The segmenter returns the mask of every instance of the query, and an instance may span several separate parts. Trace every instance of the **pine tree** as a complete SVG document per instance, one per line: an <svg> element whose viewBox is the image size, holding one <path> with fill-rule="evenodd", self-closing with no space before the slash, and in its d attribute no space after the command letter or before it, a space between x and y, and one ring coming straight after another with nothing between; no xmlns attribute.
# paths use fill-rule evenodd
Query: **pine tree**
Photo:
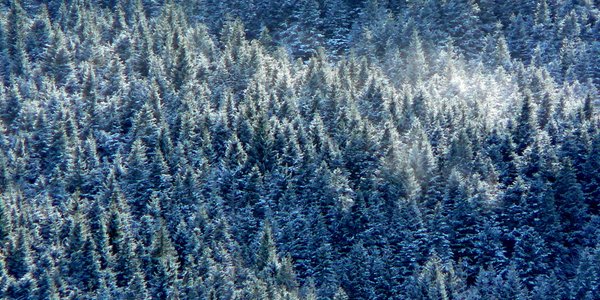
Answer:
<svg viewBox="0 0 600 300"><path fill-rule="evenodd" d="M177 260L177 253L168 234L164 221L158 228L157 232L153 236L150 255L151 255L151 266L148 274L148 283L150 290L151 297L166 299L175 299L178 292L179 281L178 274L179 264Z"/></svg>
<svg viewBox="0 0 600 300"><path fill-rule="evenodd" d="M516 299L521 300L528 299L528 290L523 284L520 277L516 265L511 264L506 271L506 274L497 276L497 281L495 289L493 296L499 299Z"/></svg>
<svg viewBox="0 0 600 300"><path fill-rule="evenodd" d="M82 176L81 183L78 187L83 197L92 197L92 195L96 195L102 186L102 170L99 156L97 150L98 148L95 139L90 134L84 141L79 157L82 161Z"/></svg>
<svg viewBox="0 0 600 300"><path fill-rule="evenodd" d="M27 234L26 229L21 227L17 229L9 241L6 250L6 256L5 258L7 273L13 277L18 281L24 278L32 269L32 261L30 243L30 236ZM30 279L24 279L23 284L28 283Z"/></svg>
<svg viewBox="0 0 600 300"><path fill-rule="evenodd" d="M527 146L528 147L533 142L533 138L537 129L536 128L536 124L534 120L534 115L531 97L530 95L526 94L523 99L522 103L521 108L513 136L516 144L516 153L521 155Z"/></svg>
<svg viewBox="0 0 600 300"><path fill-rule="evenodd" d="M19 1L11 1L9 13L7 17L7 21L6 28L7 26L6 38L8 54L10 61L10 72L17 76L26 75L28 74L29 63L25 47L25 37L27 17L25 12L21 6Z"/></svg>
<svg viewBox="0 0 600 300"><path fill-rule="evenodd" d="M592 95L590 94L588 94L585 99L584 102L583 110L583 114L582 116L584 120L591 121L594 116L594 106L592 102Z"/></svg>
<svg viewBox="0 0 600 300"><path fill-rule="evenodd" d="M339 274L340 268L336 268L336 265L333 248L330 241L324 240L315 252L314 267L312 271L312 276L319 281L317 296L327 298L331 298L336 291L336 288L340 285Z"/></svg>
<svg viewBox="0 0 600 300"><path fill-rule="evenodd" d="M48 47L48 51L46 51L44 69L53 77L56 84L60 86L65 85L73 69L71 54L66 41L65 33L56 28L52 39Z"/></svg>
<svg viewBox="0 0 600 300"><path fill-rule="evenodd" d="M6 94L2 95L3 99L0 102L0 117L3 122L9 129L12 127L16 127L16 121L20 114L23 106L23 101L20 90L20 85L17 81L12 81Z"/></svg>
<svg viewBox="0 0 600 300"><path fill-rule="evenodd" d="M12 219L9 214L9 208L6 204L6 194L2 193L0 196L0 245L4 246L8 240L11 234L12 224Z"/></svg>
<svg viewBox="0 0 600 300"><path fill-rule="evenodd" d="M588 151L589 151L586 155L587 158L584 166L585 170L587 184L584 187L586 198L586 202L588 206L590 215L598 215L600 211L600 203L593 199L600 199L600 178L599 173L592 171L600 167L600 135L597 130L592 136L594 136L591 142L591 146Z"/></svg>
<svg viewBox="0 0 600 300"><path fill-rule="evenodd" d="M87 226L83 222L78 212L76 212L70 234L67 249L70 257L68 262L66 262L67 275L71 280L68 281L72 286L77 287L82 291L89 292L96 290L99 286L100 274L100 267L99 262L96 256L96 250L95 245L89 234Z"/></svg>
<svg viewBox="0 0 600 300"><path fill-rule="evenodd" d="M5 265L5 260L4 255L0 255L0 295L4 295L8 286L11 282L11 279L7 273L7 271Z"/></svg>
<svg viewBox="0 0 600 300"><path fill-rule="evenodd" d="M353 31L350 38L352 42L356 42L358 44L354 47L360 54L365 56L371 60L380 58L384 56L387 49L396 42L397 28L393 27L394 21L386 5L385 1L371 0L364 3L358 13L358 17L353 27Z"/></svg>
<svg viewBox="0 0 600 300"><path fill-rule="evenodd" d="M4 295L9 299L37 299L38 295L37 294L37 283L36 279L31 276L31 274L27 273L22 277L18 279L11 282L8 287Z"/></svg>
<svg viewBox="0 0 600 300"><path fill-rule="evenodd" d="M495 45L495 50L494 55L497 65L502 66L506 69L510 69L512 65L511 59L511 55L509 51L509 47L507 43L506 39L503 34L499 34L496 40Z"/></svg>
<svg viewBox="0 0 600 300"><path fill-rule="evenodd" d="M133 121L133 125L131 129L132 135L132 140L135 141L138 139L142 142L147 154L154 152L159 146L159 136L160 134L159 121L156 116L161 113L153 109L148 100L140 109ZM158 97L154 92L149 98Z"/></svg>
<svg viewBox="0 0 600 300"><path fill-rule="evenodd" d="M288 291L294 293L296 293L298 289L297 277L294 269L294 265L291 257L289 254L281 260L281 264L278 270L276 277L276 283Z"/></svg>
<svg viewBox="0 0 600 300"><path fill-rule="evenodd" d="M562 167L554 183L557 211L560 217L560 222L562 226L562 230L566 235L567 245L571 245L577 242L581 237L581 229L586 220L587 212L584 195L582 191L581 186L577 180L571 160L567 160L562 163Z"/></svg>
<svg viewBox="0 0 600 300"><path fill-rule="evenodd" d="M174 49L177 53L175 59L175 63L173 71L173 83L176 90L180 90L182 86L195 78L194 70L196 69L193 58L190 52L189 46L185 37L181 37L181 34L176 31L174 35L173 39L180 39L177 41L178 47Z"/></svg>
<svg viewBox="0 0 600 300"><path fill-rule="evenodd" d="M271 226L269 222L264 222L262 230L260 234L260 238L258 241L258 248L256 252L255 263L258 270L265 273L267 276L270 272L274 272L278 268L279 262L279 258L277 254L276 249L275 243L273 238Z"/></svg>
<svg viewBox="0 0 600 300"><path fill-rule="evenodd" d="M407 62L408 62L406 75L411 83L417 83L424 79L428 75L429 67L426 58L421 37L419 32L415 30L411 36L409 47L407 51Z"/></svg>
<svg viewBox="0 0 600 300"><path fill-rule="evenodd" d="M580 255L579 264L577 267L576 275L570 282L570 298L587 299L593 299L600 296L600 292L598 289L599 282L598 281L600 269L598 265L600 258L600 252L597 247L595 248L582 250Z"/></svg>
<svg viewBox="0 0 600 300"><path fill-rule="evenodd" d="M373 282L370 276L370 257L362 242L359 242L353 245L344 262L343 266L345 266L341 273L344 274L341 281L341 285L350 297L362 298L372 296L371 294L370 287L372 287ZM333 286L329 281L330 285L324 286L326 292L333 293L325 296L332 297L337 290L338 286ZM332 245L326 245L330 247Z"/></svg>
<svg viewBox="0 0 600 300"><path fill-rule="evenodd" d="M142 272L136 271L131 279L127 285L127 287L124 293L124 298L128 300L132 300L141 298L146 299L150 297L149 293L146 288L146 284Z"/></svg>
<svg viewBox="0 0 600 300"><path fill-rule="evenodd" d="M143 282L143 277L140 278L140 274L139 263L135 255L135 248L137 247L135 241L126 233L121 239L115 240L114 248L115 254L115 260L113 269L115 273L117 286L122 287L127 287L132 283Z"/></svg>
<svg viewBox="0 0 600 300"><path fill-rule="evenodd" d="M323 9L324 11L323 26L328 48L333 54L342 54L346 52L348 47L351 21L350 9L344 0L335 0L333 1L325 1Z"/></svg>
<svg viewBox="0 0 600 300"><path fill-rule="evenodd" d="M548 274L549 269L548 254L547 246L537 232L532 228L526 225L514 231L513 235L515 240L514 253L512 261L515 265L516 269L524 283L529 288L533 287L535 283L535 278L540 275Z"/></svg>
<svg viewBox="0 0 600 300"><path fill-rule="evenodd" d="M427 262L419 274L415 274L415 278L414 278L416 285L411 287L408 291L409 292L408 296L419 298L423 297L431 299L450 299L452 291L450 283L451 283L453 273L452 266L445 265L435 253Z"/></svg>
<svg viewBox="0 0 600 300"><path fill-rule="evenodd" d="M99 199L94 199L88 214L90 235L91 235L90 239L94 241L94 247L98 254L98 259L101 269L105 269L109 267L112 257L109 241L107 222L107 214Z"/></svg>
<svg viewBox="0 0 600 300"><path fill-rule="evenodd" d="M559 281L555 274L552 274L548 276L539 276L535 286L534 287L531 292L531 299L545 299L552 298L557 299L562 298L566 298L565 288L563 284Z"/></svg>
<svg viewBox="0 0 600 300"><path fill-rule="evenodd" d="M149 33L150 30L145 22L140 22L136 28L136 30L138 38L135 41L134 48L135 50L131 58L130 64L133 64L133 69L137 71L142 77L146 77L150 74L151 62L153 58L153 46L152 39ZM119 18L116 18L115 21L119 20ZM113 28L117 29L114 25Z"/></svg>
<svg viewBox="0 0 600 300"><path fill-rule="evenodd" d="M548 93L544 93L543 97L539 106L538 111L537 118L540 129L545 129L547 125L551 122L554 114L554 98Z"/></svg>
<svg viewBox="0 0 600 300"><path fill-rule="evenodd" d="M480 10L475 1L446 1L444 9L444 17L447 25L450 29L449 31L450 35L464 52L466 57L472 57L481 51L481 42L483 34L481 21L478 17Z"/></svg>
<svg viewBox="0 0 600 300"><path fill-rule="evenodd" d="M112 264L112 269L115 275L116 286L123 288L135 283L140 290L145 284L145 280L140 270L139 262L135 254L137 246L136 240L132 237L130 216L128 212L128 207L121 192L116 187L115 190L111 191L110 208L107 227L108 231L109 244L111 253L114 257Z"/></svg>
<svg viewBox="0 0 600 300"><path fill-rule="evenodd" d="M41 274L37 275L38 279L38 291L39 299L45 299L56 300L60 299L58 291L56 284L55 276L55 267L48 253L46 251L38 263L38 268L41 268Z"/></svg>
<svg viewBox="0 0 600 300"><path fill-rule="evenodd" d="M149 191L150 183L150 173L148 169L147 152L147 148L140 138L133 143L128 159L127 166L127 172L124 181L128 197L127 199L132 211L133 215L143 215L146 205L150 197Z"/></svg>
<svg viewBox="0 0 600 300"><path fill-rule="evenodd" d="M51 29L52 31L50 20L48 15L48 11L45 5L42 5L41 10L38 14L37 18L33 22L28 33L25 41L25 45L27 52L33 63L40 61L44 58L47 48L51 42Z"/></svg>
<svg viewBox="0 0 600 300"><path fill-rule="evenodd" d="M473 159L473 152L472 143L466 131L467 130L461 130L452 137L449 147L447 151L447 156L445 160L445 167L448 172L453 168L457 168L458 170L462 170L467 171Z"/></svg>
<svg viewBox="0 0 600 300"><path fill-rule="evenodd" d="M321 10L318 2L314 0L302 0L294 4L294 11L291 19L291 23L287 25L287 29L283 34L283 39L289 48L289 53L295 57L301 58L305 60L316 53L317 48L323 45L322 21L321 16Z"/></svg>
<svg viewBox="0 0 600 300"><path fill-rule="evenodd" d="M349 298L345 291L340 287L339 287L335 294L333 298L335 300L348 300Z"/></svg>

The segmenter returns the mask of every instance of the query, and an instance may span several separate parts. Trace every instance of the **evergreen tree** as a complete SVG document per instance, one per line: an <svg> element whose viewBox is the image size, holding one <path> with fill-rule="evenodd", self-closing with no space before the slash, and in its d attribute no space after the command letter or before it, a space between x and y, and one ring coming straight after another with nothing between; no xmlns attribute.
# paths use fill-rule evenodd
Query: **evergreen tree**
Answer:
<svg viewBox="0 0 600 300"><path fill-rule="evenodd" d="M516 153L521 155L527 146L531 145L534 136L536 131L536 125L534 119L533 109L530 96L526 94L523 100L521 107L520 113L515 127L515 131L513 135L516 145Z"/></svg>
<svg viewBox="0 0 600 300"><path fill-rule="evenodd" d="M592 102L592 95L590 94L588 94L585 99L583 109L583 118L586 120L591 121L594 116L594 106Z"/></svg>
<svg viewBox="0 0 600 300"><path fill-rule="evenodd" d="M16 280L16 287L18 287L21 283L29 285L31 278L25 278L28 275L32 268L32 261L30 243L30 236L27 234L26 229L21 227L16 230L13 236L9 241L6 250L7 253L5 259L7 273ZM24 278L24 282L18 282Z"/></svg>
<svg viewBox="0 0 600 300"><path fill-rule="evenodd" d="M598 215L600 211L600 203L593 199L599 199L598 197L600 194L600 178L597 173L592 171L599 167L600 167L600 135L596 132L591 142L591 146L586 156L587 156L585 167L586 181L584 181L588 183L584 186L584 191L586 194L586 202L588 206L590 214L594 215Z"/></svg>
<svg viewBox="0 0 600 300"><path fill-rule="evenodd" d="M33 63L40 61L44 58L47 48L51 42L51 33L52 28L47 9L45 5L41 6L41 11L31 25L30 29L27 34L25 41L25 45L27 52Z"/></svg>
<svg viewBox="0 0 600 300"><path fill-rule="evenodd" d="M127 168L127 173L124 181L126 185L126 189L128 196L128 201L133 213L137 215L143 214L147 203L150 197L149 192L150 183L147 156L146 157L147 148L140 138L133 143L128 159Z"/></svg>
<svg viewBox="0 0 600 300"><path fill-rule="evenodd" d="M46 252L43 257L43 262L38 262L38 264L42 264L44 268L43 268L38 280L38 293L39 299L47 299L56 300L60 299L58 291L55 280L55 267L52 263L52 261Z"/></svg>
<svg viewBox="0 0 600 300"><path fill-rule="evenodd" d="M548 252L545 243L534 229L528 226L524 226L513 233L515 240L515 244L513 260L516 270L520 274L519 278L523 280L527 287L532 288L535 283L535 279L538 275L547 274L549 268L548 261Z"/></svg>
<svg viewBox="0 0 600 300"><path fill-rule="evenodd" d="M194 70L196 69L193 58L192 59L188 44L185 37L180 37L181 33L175 32L173 39L174 39L174 45L176 42L179 46L174 49L178 52L175 59L175 63L173 71L173 82L176 90L180 90L182 86L195 77ZM179 39L179 41L175 41L175 39Z"/></svg>
<svg viewBox="0 0 600 300"><path fill-rule="evenodd" d="M277 253L272 231L271 226L267 221L263 225L262 233L260 234L260 238L258 242L258 248L256 252L256 258L255 258L257 269L266 274L271 274L276 271L279 267L279 258Z"/></svg>
<svg viewBox="0 0 600 300"><path fill-rule="evenodd" d="M65 85L73 69L71 58L71 54L67 44L65 34L59 29L55 29L53 37L48 46L48 51L46 51L44 68L48 74L52 76L57 85L61 86Z"/></svg>
<svg viewBox="0 0 600 300"><path fill-rule="evenodd" d="M151 255L150 267L148 275L148 285L150 289L150 296L163 299L176 299L179 291L179 281L178 274L179 264L177 260L177 254L163 222L158 228L157 232L153 236L150 255Z"/></svg>
<svg viewBox="0 0 600 300"><path fill-rule="evenodd" d="M481 41L483 36L481 20L479 18L479 10L480 10L475 1L447 1L444 8L443 8L447 26L451 28L449 33L458 45L464 52L465 56L469 57L481 51Z"/></svg>
<svg viewBox="0 0 600 300"><path fill-rule="evenodd" d="M568 160L562 163L562 167L556 179L555 186L555 200L557 207L557 211L560 217L560 221L563 232L567 234L566 238L567 245L570 245L581 238L580 231L585 221L587 213L587 208L584 202L584 196L580 185L577 181L571 162Z"/></svg>
<svg viewBox="0 0 600 300"><path fill-rule="evenodd" d="M410 80L411 83L416 83L422 80L427 76L429 67L426 59L422 41L419 32L415 30L411 36L409 47L407 51L407 70L406 75Z"/></svg>
<svg viewBox="0 0 600 300"><path fill-rule="evenodd" d="M598 261L600 258L600 252L597 247L594 249L586 249L581 252L582 257L580 259L577 269L576 276L572 279L570 288L571 292L570 297L584 299L592 299L599 296L598 285Z"/></svg>
<svg viewBox="0 0 600 300"><path fill-rule="evenodd" d="M94 246L98 254L98 259L101 269L105 269L108 268L112 258L110 250L107 222L107 214L99 199L95 199L91 206L88 214L90 235L91 235L90 239L94 241Z"/></svg>
<svg viewBox="0 0 600 300"><path fill-rule="evenodd" d="M38 297L37 292L37 283L35 279L28 273L22 277L17 280L12 281L9 285L5 293L5 296L10 299L35 299Z"/></svg>
<svg viewBox="0 0 600 300"><path fill-rule="evenodd" d="M513 265L510 265L506 272L505 276L499 275L497 277L499 282L496 285L494 296L500 299L510 298L513 299L528 299L528 292L526 287L522 283L518 273L517 267Z"/></svg>
<svg viewBox="0 0 600 300"><path fill-rule="evenodd" d="M8 240L11 234L12 228L12 222L11 218L9 214L9 208L7 207L5 197L7 197L4 193L0 198L0 245L4 245Z"/></svg>
<svg viewBox="0 0 600 300"><path fill-rule="evenodd" d="M71 279L69 283L83 291L88 292L96 290L99 286L100 274L100 266L97 258L95 245L89 234L86 224L84 225L80 215L75 215L75 219L72 226L69 236L67 251L70 255L69 260L66 264L67 276Z"/></svg>
<svg viewBox="0 0 600 300"><path fill-rule="evenodd" d="M20 86L16 81L12 81L7 92L0 101L1 114L0 115L4 124L9 127L16 127L16 121L19 116L23 106L23 101L20 90L19 91Z"/></svg>
<svg viewBox="0 0 600 300"><path fill-rule="evenodd" d="M0 129L0 299L14 299L597 299L598 295L598 253L600 217L600 138L597 115L598 43L599 22L593 1L395 0L214 1L113 0L91 1L53 0L49 1L5 1L0 4Z"/></svg>
<svg viewBox="0 0 600 300"><path fill-rule="evenodd" d="M26 24L28 20L25 12L21 6L20 1L11 1L10 6L9 15L8 13L6 28L7 26L6 39L8 56L10 59L10 72L18 76L25 75L28 73L29 63L24 43L25 41Z"/></svg>
<svg viewBox="0 0 600 300"><path fill-rule="evenodd" d="M291 23L287 25L287 30L283 32L283 39L289 47L289 53L296 57L306 59L315 54L318 47L323 46L323 41L324 37L322 32L323 26L321 16L321 9L318 2L314 0L302 0L294 4L294 12L291 18Z"/></svg>
<svg viewBox="0 0 600 300"><path fill-rule="evenodd" d="M323 23L324 33L326 37L326 43L331 52L335 54L342 54L347 50L350 31L351 20L350 9L346 3L346 1L338 0L332 1L325 1L323 5L324 14Z"/></svg>

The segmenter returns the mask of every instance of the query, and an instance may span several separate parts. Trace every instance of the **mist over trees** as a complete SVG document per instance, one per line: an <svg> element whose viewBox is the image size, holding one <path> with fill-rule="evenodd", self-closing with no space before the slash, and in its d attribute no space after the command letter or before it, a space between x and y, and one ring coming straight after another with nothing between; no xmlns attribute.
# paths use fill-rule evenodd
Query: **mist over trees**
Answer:
<svg viewBox="0 0 600 300"><path fill-rule="evenodd" d="M600 99L600 8L596 0L497 1L493 0L281 0L122 0L10 0L0 2L0 299L574 299L600 299Z"/></svg>

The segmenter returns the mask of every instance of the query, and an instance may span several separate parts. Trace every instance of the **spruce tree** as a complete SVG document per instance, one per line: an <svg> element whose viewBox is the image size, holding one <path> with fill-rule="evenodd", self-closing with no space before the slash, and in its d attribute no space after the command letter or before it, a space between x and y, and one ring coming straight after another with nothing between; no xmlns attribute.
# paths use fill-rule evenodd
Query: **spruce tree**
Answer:
<svg viewBox="0 0 600 300"><path fill-rule="evenodd" d="M519 115L513 136L516 144L516 153L521 155L527 146L531 145L534 136L536 131L536 123L535 125L531 96L526 94L523 99Z"/></svg>
<svg viewBox="0 0 600 300"><path fill-rule="evenodd" d="M10 9L8 14L6 27L7 27L6 37L8 57L10 58L10 72L17 76L25 75L28 74L29 63L25 47L25 37L27 18L26 14L18 0L10 2Z"/></svg>
<svg viewBox="0 0 600 300"><path fill-rule="evenodd" d="M10 239L6 248L6 255L5 260L7 272L11 276L18 281L25 277L31 270L33 261L31 255L30 241L31 237L27 234L26 229L21 227L16 230ZM28 282L31 278L21 282L24 284ZM17 287L21 283L16 283Z"/></svg>
<svg viewBox="0 0 600 300"><path fill-rule="evenodd" d="M127 167L127 172L124 181L127 193L127 199L132 211L133 215L143 215L146 205L150 198L149 189L150 186L148 165L147 156L147 150L146 146L141 139L137 139L133 144L128 158Z"/></svg>
<svg viewBox="0 0 600 300"><path fill-rule="evenodd" d="M0 196L0 245L5 245L9 238L11 234L12 224L12 219L9 214L9 208L6 204L6 194L2 193Z"/></svg>
<svg viewBox="0 0 600 300"><path fill-rule="evenodd" d="M279 267L279 258L275 244L271 227L270 223L267 221L265 221L258 241L258 248L256 252L255 263L258 270L266 275L273 274Z"/></svg>
<svg viewBox="0 0 600 300"><path fill-rule="evenodd" d="M151 266L147 275L148 285L150 289L150 296L157 298L176 298L176 294L178 293L179 283L178 273L179 265L177 258L177 253L168 234L164 222L162 222L153 236L150 255L151 255Z"/></svg>
<svg viewBox="0 0 600 300"><path fill-rule="evenodd" d="M71 59L71 53L68 47L65 35L66 34L59 29L55 29L51 42L49 43L48 50L45 55L45 64L44 64L46 72L52 77L57 85L62 86L66 84L73 67Z"/></svg>
<svg viewBox="0 0 600 300"><path fill-rule="evenodd" d="M30 29L27 34L25 45L27 52L33 63L40 61L44 58L47 48L51 42L51 36L52 28L47 9L45 5L42 4L41 11L31 25Z"/></svg>

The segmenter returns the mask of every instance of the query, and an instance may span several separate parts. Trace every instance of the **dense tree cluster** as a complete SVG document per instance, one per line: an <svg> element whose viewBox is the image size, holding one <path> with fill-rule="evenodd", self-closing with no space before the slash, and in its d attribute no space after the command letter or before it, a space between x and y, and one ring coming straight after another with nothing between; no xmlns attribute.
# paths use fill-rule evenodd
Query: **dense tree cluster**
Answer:
<svg viewBox="0 0 600 300"><path fill-rule="evenodd" d="M491 0L356 1L352 0L197 0L193 1L129 0L11 0L0 3L0 299L600 299L600 126L598 92L600 81L600 12L594 0L495 1Z"/></svg>

